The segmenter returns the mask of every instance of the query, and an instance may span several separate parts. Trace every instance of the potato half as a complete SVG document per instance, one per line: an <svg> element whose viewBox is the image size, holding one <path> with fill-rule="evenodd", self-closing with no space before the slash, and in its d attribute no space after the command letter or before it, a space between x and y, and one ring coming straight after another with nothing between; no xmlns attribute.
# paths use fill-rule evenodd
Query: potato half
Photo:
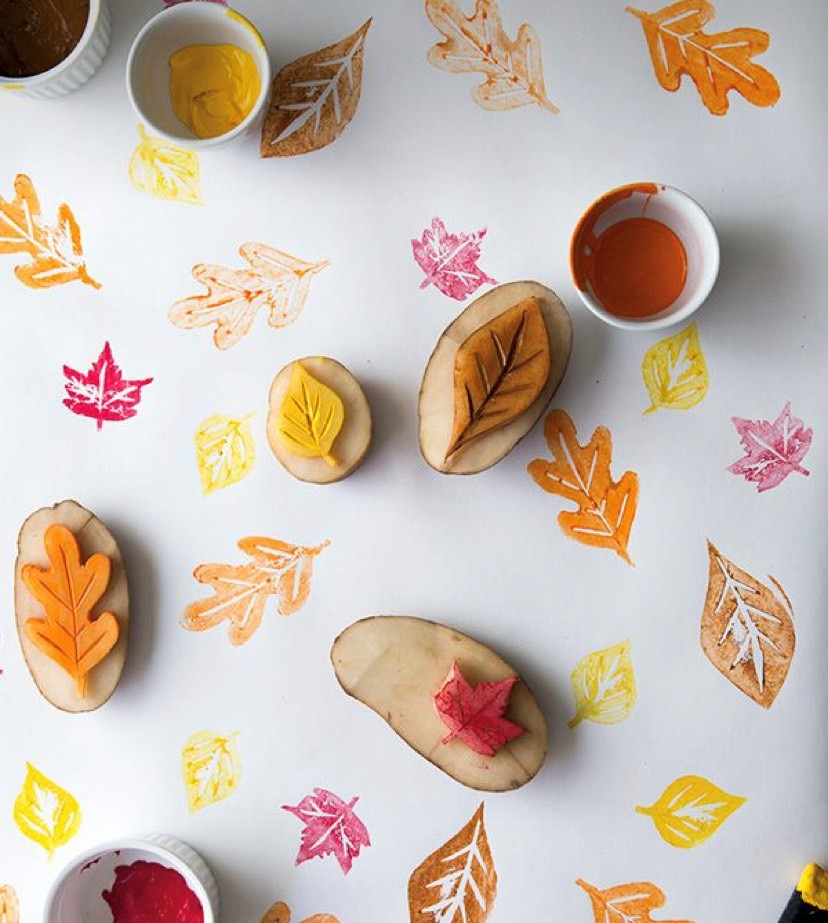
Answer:
<svg viewBox="0 0 828 923"><path fill-rule="evenodd" d="M454 474L474 474L487 469L505 457L534 425L558 388L568 365L572 346L572 326L567 310L555 293L536 282L522 281L498 286L472 302L442 334L428 362L421 386L419 400L419 438L422 455L430 466L441 473ZM518 416L500 428L474 441L446 459L454 422L455 394L454 370L458 348L473 333L496 317L531 297L537 298L547 330L551 356L550 369L546 384L534 402Z"/></svg>
<svg viewBox="0 0 828 923"><path fill-rule="evenodd" d="M376 616L353 623L335 641L330 655L336 676L344 691L378 713L405 742L434 765L462 784L481 791L498 792L519 788L534 777L545 760L547 748L547 724L536 700L522 678L513 688L505 717L525 728L525 733L503 746L493 758L479 755L457 738L443 745L447 730L436 711L432 697L442 686L455 660L469 682L496 681L516 675L516 671L491 649L463 634L440 624L415 617Z"/></svg>
<svg viewBox="0 0 828 923"><path fill-rule="evenodd" d="M28 517L21 528L18 540L18 553L15 565L14 594L17 630L24 658L39 691L49 702L62 711L73 713L89 712L99 708L110 698L120 679L126 659L128 643L129 603L127 577L119 547L106 526L89 511L73 500L65 500L53 506L40 509ZM74 678L42 651L29 639L24 629L28 618L42 618L45 610L28 589L21 576L23 565L32 564L45 568L50 564L43 544L46 531L53 524L61 524L74 533L83 562L96 553L107 555L111 564L110 578L106 591L93 611L93 616L105 611L111 611L119 623L119 637L113 649L88 673L86 697L78 699Z"/></svg>

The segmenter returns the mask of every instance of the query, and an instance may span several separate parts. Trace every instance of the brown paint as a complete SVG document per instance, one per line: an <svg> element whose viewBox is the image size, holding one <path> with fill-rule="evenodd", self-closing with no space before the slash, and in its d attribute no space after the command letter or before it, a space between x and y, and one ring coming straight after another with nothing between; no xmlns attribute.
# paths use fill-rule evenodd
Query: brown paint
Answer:
<svg viewBox="0 0 828 923"><path fill-rule="evenodd" d="M52 69L69 56L77 45L86 27L89 16L89 0L0 0L0 76L18 78L32 77Z"/></svg>

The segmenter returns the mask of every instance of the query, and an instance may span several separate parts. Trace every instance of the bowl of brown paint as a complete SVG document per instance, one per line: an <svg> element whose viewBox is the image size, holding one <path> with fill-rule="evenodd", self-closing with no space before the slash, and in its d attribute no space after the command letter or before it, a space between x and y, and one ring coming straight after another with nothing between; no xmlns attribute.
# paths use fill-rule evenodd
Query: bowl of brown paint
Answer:
<svg viewBox="0 0 828 923"><path fill-rule="evenodd" d="M62 96L82 86L98 70L108 50L110 35L108 0L0 0L0 91L15 91L28 96L46 98Z"/></svg>
<svg viewBox="0 0 828 923"><path fill-rule="evenodd" d="M580 218L571 239L570 264L573 280L584 303L599 318L617 327L636 330L654 329L673 325L689 317L708 297L718 274L720 255L717 235L707 214L692 198L674 187L653 183L637 183L618 187L604 194L591 204Z"/></svg>

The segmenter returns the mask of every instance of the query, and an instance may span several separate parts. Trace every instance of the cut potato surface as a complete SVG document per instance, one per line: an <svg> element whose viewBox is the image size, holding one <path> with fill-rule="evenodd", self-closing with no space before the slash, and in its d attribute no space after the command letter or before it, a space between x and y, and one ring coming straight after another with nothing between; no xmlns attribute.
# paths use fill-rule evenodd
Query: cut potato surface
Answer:
<svg viewBox="0 0 828 923"><path fill-rule="evenodd" d="M572 346L572 326L565 307L555 293L536 282L524 281L501 285L478 298L467 307L442 334L429 360L422 383L419 400L419 435L421 452L427 463L438 472L453 474L473 474L487 469L502 459L529 431L539 418L560 384L568 364ZM452 453L457 407L455 368L459 348L484 326L523 303L531 306L535 301L539 307L549 340L549 369L545 384L529 406L512 419L504 415L508 422L479 436Z"/></svg>
<svg viewBox="0 0 828 923"><path fill-rule="evenodd" d="M125 664L128 642L128 584L122 557L116 542L104 524L90 512L73 500L66 500L51 507L41 509L29 516L23 525L19 536L14 585L16 624L24 659L41 694L52 704L63 711L77 713L95 710L108 700L118 684ZM113 613L118 624L118 640L103 660L92 668L86 678L86 689L83 697L78 697L76 679L40 649L28 635L25 627L28 619L44 619L44 608L27 587L22 575L25 564L45 569L51 566L43 543L47 529L56 524L66 527L73 535L79 546L81 561L85 561L98 552L110 560L109 580L105 591L92 611L92 618L106 611Z"/></svg>
<svg viewBox="0 0 828 923"><path fill-rule="evenodd" d="M370 406L356 378L342 364L331 358L317 356L298 359L281 369L271 384L267 425L268 440L275 457L290 474L302 481L319 484L333 483L347 477L361 464L369 448L372 432L372 420ZM289 405L296 418L295 426L285 426L285 410ZM319 424L313 417L318 412Z"/></svg>
<svg viewBox="0 0 828 923"><path fill-rule="evenodd" d="M457 663L470 683L499 681L517 674L498 654L464 634L437 623L413 617L377 616L353 623L335 641L330 655L337 678L344 691L378 713L413 749L457 781L477 790L497 792L519 788L534 777L546 759L547 729L545 718L527 685L521 678L512 690L506 717L522 727L526 732L503 746L493 758L479 755L458 739L442 744L447 731L436 710L433 696L440 690L453 663Z"/></svg>

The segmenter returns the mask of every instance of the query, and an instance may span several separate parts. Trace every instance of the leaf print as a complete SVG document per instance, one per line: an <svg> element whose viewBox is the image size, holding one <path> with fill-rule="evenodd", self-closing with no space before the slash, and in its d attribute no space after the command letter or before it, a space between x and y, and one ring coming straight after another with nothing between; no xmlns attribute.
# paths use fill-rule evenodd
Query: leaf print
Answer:
<svg viewBox="0 0 828 923"><path fill-rule="evenodd" d="M40 845L52 856L55 850L69 841L78 831L81 821L80 807L73 796L48 778L30 764L26 762L27 772L23 785L14 803L13 816L16 824L24 835Z"/></svg>
<svg viewBox="0 0 828 923"><path fill-rule="evenodd" d="M724 821L746 802L746 798L729 794L703 777L689 775L677 779L668 786L655 804L649 807L635 807L637 812L651 817L659 833L666 842L677 848L692 848L703 842L715 833Z"/></svg>
<svg viewBox="0 0 828 923"><path fill-rule="evenodd" d="M332 448L345 420L344 402L335 391L314 377L298 361L293 364L290 382L278 412L277 423L279 435L291 452L302 457L314 458L321 457L333 468L338 463L332 454Z"/></svg>
<svg viewBox="0 0 828 923"><path fill-rule="evenodd" d="M279 902L271 906L262 918L260 923L290 923L291 919L291 913L289 908L284 902ZM339 923L338 919L331 914L315 914L310 917L305 919L302 923Z"/></svg>
<svg viewBox="0 0 828 923"><path fill-rule="evenodd" d="M740 690L765 709L772 705L786 678L795 651L795 633L792 608L785 591L773 577L768 577L776 590L771 589L724 557L712 543L708 540L709 582L701 620L701 644L705 654L718 671Z"/></svg>
<svg viewBox="0 0 828 923"><path fill-rule="evenodd" d="M241 779L242 769L241 759L235 742L238 732L228 737L216 735L209 731L203 730L191 735L182 751L182 770L190 814L194 813L227 797L235 791Z"/></svg>
<svg viewBox="0 0 828 923"><path fill-rule="evenodd" d="M605 725L616 724L628 717L632 710L637 697L636 685L630 651L630 641L624 641L610 647L591 653L578 662L571 675L571 684L576 706L576 714L567 724L572 729L585 719Z"/></svg>
<svg viewBox="0 0 828 923"><path fill-rule="evenodd" d="M789 401L774 422L733 417L732 421L736 427L745 455L727 468L731 473L744 476L746 480L756 484L759 493L779 486L789 474L795 471L807 477L810 473L801 464L811 445L813 430L805 427L802 420L792 415Z"/></svg>
<svg viewBox="0 0 828 923"><path fill-rule="evenodd" d="M15 198L7 201L0 195L0 254L18 253L28 256L31 260L15 267L15 275L27 287L39 289L75 281L80 281L99 289L100 284L89 276L83 256L80 230L68 204L61 204L58 210L56 226L48 224L42 216L38 197L30 178L24 174L18 174L14 182Z"/></svg>
<svg viewBox="0 0 828 923"><path fill-rule="evenodd" d="M415 260L426 275L420 286L421 290L433 283L443 294L462 302L484 284L497 284L496 280L487 275L478 265L481 254L481 242L486 233L486 229L471 233L449 233L441 219L434 216L430 228L423 230L421 240L413 239L411 243Z"/></svg>
<svg viewBox="0 0 828 923"><path fill-rule="evenodd" d="M642 361L642 374L652 404L644 413L649 414L660 408L676 410L686 410L701 402L706 395L709 387L709 377L706 363L699 339L696 323L692 323L680 332L657 342L646 351Z"/></svg>
<svg viewBox="0 0 828 923"><path fill-rule="evenodd" d="M310 592L314 558L330 543L325 541L315 547L303 547L264 537L248 537L240 540L237 546L252 560L244 565L202 564L192 572L196 580L211 587L215 595L188 605L182 617L182 626L191 631L207 631L226 620L230 621L229 636L232 644L240 645L249 640L261 623L269 596L278 596L278 611L280 615L291 615L304 605Z"/></svg>
<svg viewBox="0 0 828 923"><path fill-rule="evenodd" d="M310 263L260 243L245 243L238 251L252 269L234 269L215 264L196 264L191 275L207 289L208 294L187 297L175 303L169 313L169 319L180 328L189 329L215 324L214 343L220 350L231 347L247 335L259 310L263 308L269 311L268 322L271 327L280 328L293 323L302 311L314 276L329 265L328 261Z"/></svg>
<svg viewBox="0 0 828 923"><path fill-rule="evenodd" d="M549 337L541 309L536 297L530 297L495 317L468 336L457 349L454 372L454 413L453 428L446 454L446 459L471 442L508 424L532 405L545 386L549 376L551 360Z"/></svg>
<svg viewBox="0 0 828 923"><path fill-rule="evenodd" d="M482 802L469 822L456 834L423 861L411 875L408 887L410 923L484 923L491 913L497 893L497 875L490 850L483 817L484 806Z"/></svg>
<svg viewBox="0 0 828 923"><path fill-rule="evenodd" d="M19 904L16 892L10 885L0 886L0 923L19 923L20 919L19 914Z"/></svg>
<svg viewBox="0 0 828 923"><path fill-rule="evenodd" d="M156 198L192 204L201 204L199 159L196 152L163 139L147 134L143 125L138 125L140 140L129 162L129 177L134 186L143 192Z"/></svg>
<svg viewBox="0 0 828 923"><path fill-rule="evenodd" d="M648 882L634 882L613 887L605 890L601 890L578 878L575 883L590 896L595 923L692 923L687 920L655 920L651 915L651 911L661 907L667 902L663 892L653 884Z"/></svg>
<svg viewBox="0 0 828 923"><path fill-rule="evenodd" d="M336 140L354 116L360 99L365 41L371 22L370 18L354 33L333 44L299 58L281 69L273 80L270 105L263 124L260 151L261 157L293 156L321 149Z"/></svg>
<svg viewBox="0 0 828 923"><path fill-rule="evenodd" d="M113 356L109 342L105 342L103 349L88 371L84 373L64 364L63 373L66 378L65 389L67 396L62 403L74 414L94 419L100 432L104 422L114 422L126 420L135 416L142 397L141 389L153 382L153 378L134 380L125 379Z"/></svg>
<svg viewBox="0 0 828 923"><path fill-rule="evenodd" d="M215 414L204 420L199 427L195 436L196 453L202 488L205 495L237 483L249 474L256 460L255 448L249 422L251 414L238 418Z"/></svg>
<svg viewBox="0 0 828 923"><path fill-rule="evenodd" d="M632 566L627 547L636 512L639 487L638 476L634 471L626 471L616 483L611 477L612 439L610 430L600 425L584 447L579 444L574 423L563 410L553 410L547 416L544 428L545 437L554 460L536 459L529 464L527 470L537 484L547 492L558 495L577 504L576 512L562 511L557 519L564 534L583 544L612 550Z"/></svg>
<svg viewBox="0 0 828 923"><path fill-rule="evenodd" d="M756 106L765 107L774 105L780 97L779 83L772 74L751 59L767 50L770 40L768 33L754 28L737 28L718 33L705 33L703 29L716 15L715 7L707 0L681 0L653 13L629 7L624 8L641 21L657 79L664 89L674 92L679 88L684 74L693 80L705 106L713 115L724 115L729 108L728 93L733 89Z"/></svg>
<svg viewBox="0 0 828 923"><path fill-rule="evenodd" d="M426 0L426 13L434 26L445 38L429 50L427 60L436 67L455 73L479 73L485 75L485 81L472 89L472 98L484 109L502 111L535 103L554 114L560 111L549 99L544 86L540 42L533 27L525 23L520 26L514 41L510 40L503 28L500 10L496 0L476 0L474 14L467 18L454 0Z"/></svg>
<svg viewBox="0 0 828 923"><path fill-rule="evenodd" d="M296 806L283 805L282 808L300 819L304 825L301 837L301 843L295 862L297 866L310 859L333 854L343 873L347 875L351 870L354 859L359 855L361 848L371 846L368 830L354 811L358 796L347 803L331 792L321 788L314 788L313 794L307 796Z"/></svg>

